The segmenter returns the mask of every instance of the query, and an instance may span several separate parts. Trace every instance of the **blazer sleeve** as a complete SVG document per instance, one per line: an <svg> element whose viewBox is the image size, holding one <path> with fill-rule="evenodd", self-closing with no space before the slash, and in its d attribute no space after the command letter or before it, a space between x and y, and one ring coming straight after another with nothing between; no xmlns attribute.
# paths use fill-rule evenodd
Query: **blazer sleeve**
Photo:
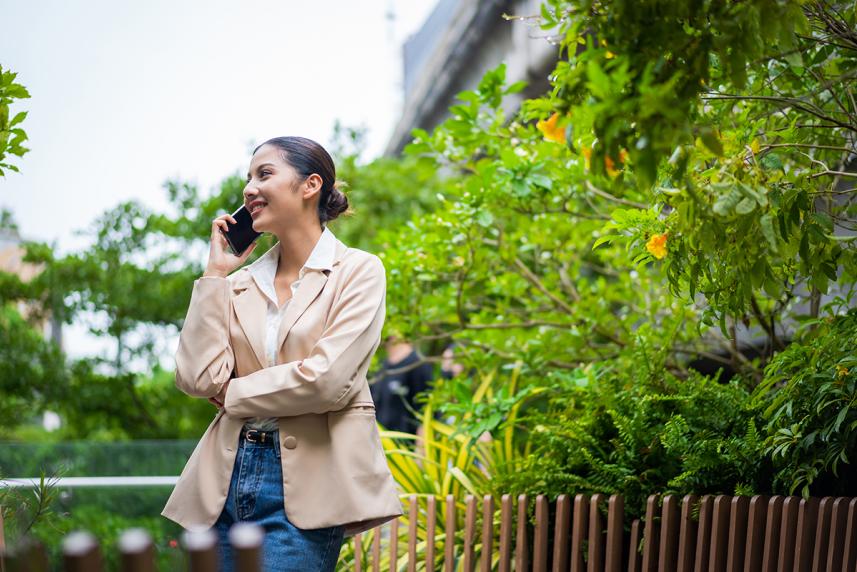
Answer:
<svg viewBox="0 0 857 572"><path fill-rule="evenodd" d="M230 379L234 365L234 355L229 339L229 322L231 310L230 295L231 283L227 278L211 277L202 277L195 281L187 314L180 334L176 360L175 384L183 392L194 397L212 397L218 394L224 383Z"/></svg>
<svg viewBox="0 0 857 572"><path fill-rule="evenodd" d="M228 415L239 417L277 417L334 411L345 406L361 388L354 382L360 370L371 358L379 344L385 316L386 277L383 262L373 254L366 262L350 270L340 286L342 290L329 313L326 327L306 358L262 369L243 377L233 379L227 391L224 406Z"/></svg>

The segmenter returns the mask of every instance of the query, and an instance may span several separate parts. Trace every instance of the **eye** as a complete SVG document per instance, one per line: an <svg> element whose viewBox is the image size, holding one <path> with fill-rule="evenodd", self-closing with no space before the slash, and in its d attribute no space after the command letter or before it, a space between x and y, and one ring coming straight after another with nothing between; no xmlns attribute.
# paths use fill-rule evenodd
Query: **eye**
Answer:
<svg viewBox="0 0 857 572"><path fill-rule="evenodd" d="M260 178L263 178L271 174L271 172L267 170L264 170L259 173ZM248 184L251 181L252 177L248 176L246 180Z"/></svg>

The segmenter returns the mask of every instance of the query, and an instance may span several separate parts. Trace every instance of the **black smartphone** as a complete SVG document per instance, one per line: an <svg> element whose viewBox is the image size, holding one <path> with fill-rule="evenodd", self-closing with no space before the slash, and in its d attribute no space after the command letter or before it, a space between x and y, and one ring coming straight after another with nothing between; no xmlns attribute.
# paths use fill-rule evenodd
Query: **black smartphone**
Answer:
<svg viewBox="0 0 857 572"><path fill-rule="evenodd" d="M236 256L240 256L262 233L255 231L252 226L253 221L251 215L244 205L243 205L231 215L236 221L236 225L227 221L228 231L221 231L228 243L231 250Z"/></svg>

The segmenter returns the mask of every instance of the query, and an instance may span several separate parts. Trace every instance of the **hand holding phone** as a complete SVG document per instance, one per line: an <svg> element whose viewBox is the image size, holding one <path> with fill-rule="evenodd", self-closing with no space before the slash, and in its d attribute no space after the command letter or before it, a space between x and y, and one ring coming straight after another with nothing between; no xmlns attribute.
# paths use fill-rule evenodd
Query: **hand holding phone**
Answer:
<svg viewBox="0 0 857 572"><path fill-rule="evenodd" d="M236 256L240 256L261 234L253 229L252 222L252 218L246 206L242 205L231 215L235 224L229 225L228 230L223 233L232 251Z"/></svg>
<svg viewBox="0 0 857 572"><path fill-rule="evenodd" d="M252 229L252 219L243 205L231 215L225 214L218 217L212 222L209 259L204 276L225 277L244 263L255 248L257 238L262 234Z"/></svg>

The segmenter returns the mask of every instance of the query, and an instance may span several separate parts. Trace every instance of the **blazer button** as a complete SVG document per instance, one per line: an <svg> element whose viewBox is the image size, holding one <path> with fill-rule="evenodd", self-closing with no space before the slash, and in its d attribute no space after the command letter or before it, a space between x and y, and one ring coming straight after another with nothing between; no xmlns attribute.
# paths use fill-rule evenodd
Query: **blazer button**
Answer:
<svg viewBox="0 0 857 572"><path fill-rule="evenodd" d="M283 443L284 447L291 450L296 448L297 444L297 439L293 436L288 436L284 439Z"/></svg>

